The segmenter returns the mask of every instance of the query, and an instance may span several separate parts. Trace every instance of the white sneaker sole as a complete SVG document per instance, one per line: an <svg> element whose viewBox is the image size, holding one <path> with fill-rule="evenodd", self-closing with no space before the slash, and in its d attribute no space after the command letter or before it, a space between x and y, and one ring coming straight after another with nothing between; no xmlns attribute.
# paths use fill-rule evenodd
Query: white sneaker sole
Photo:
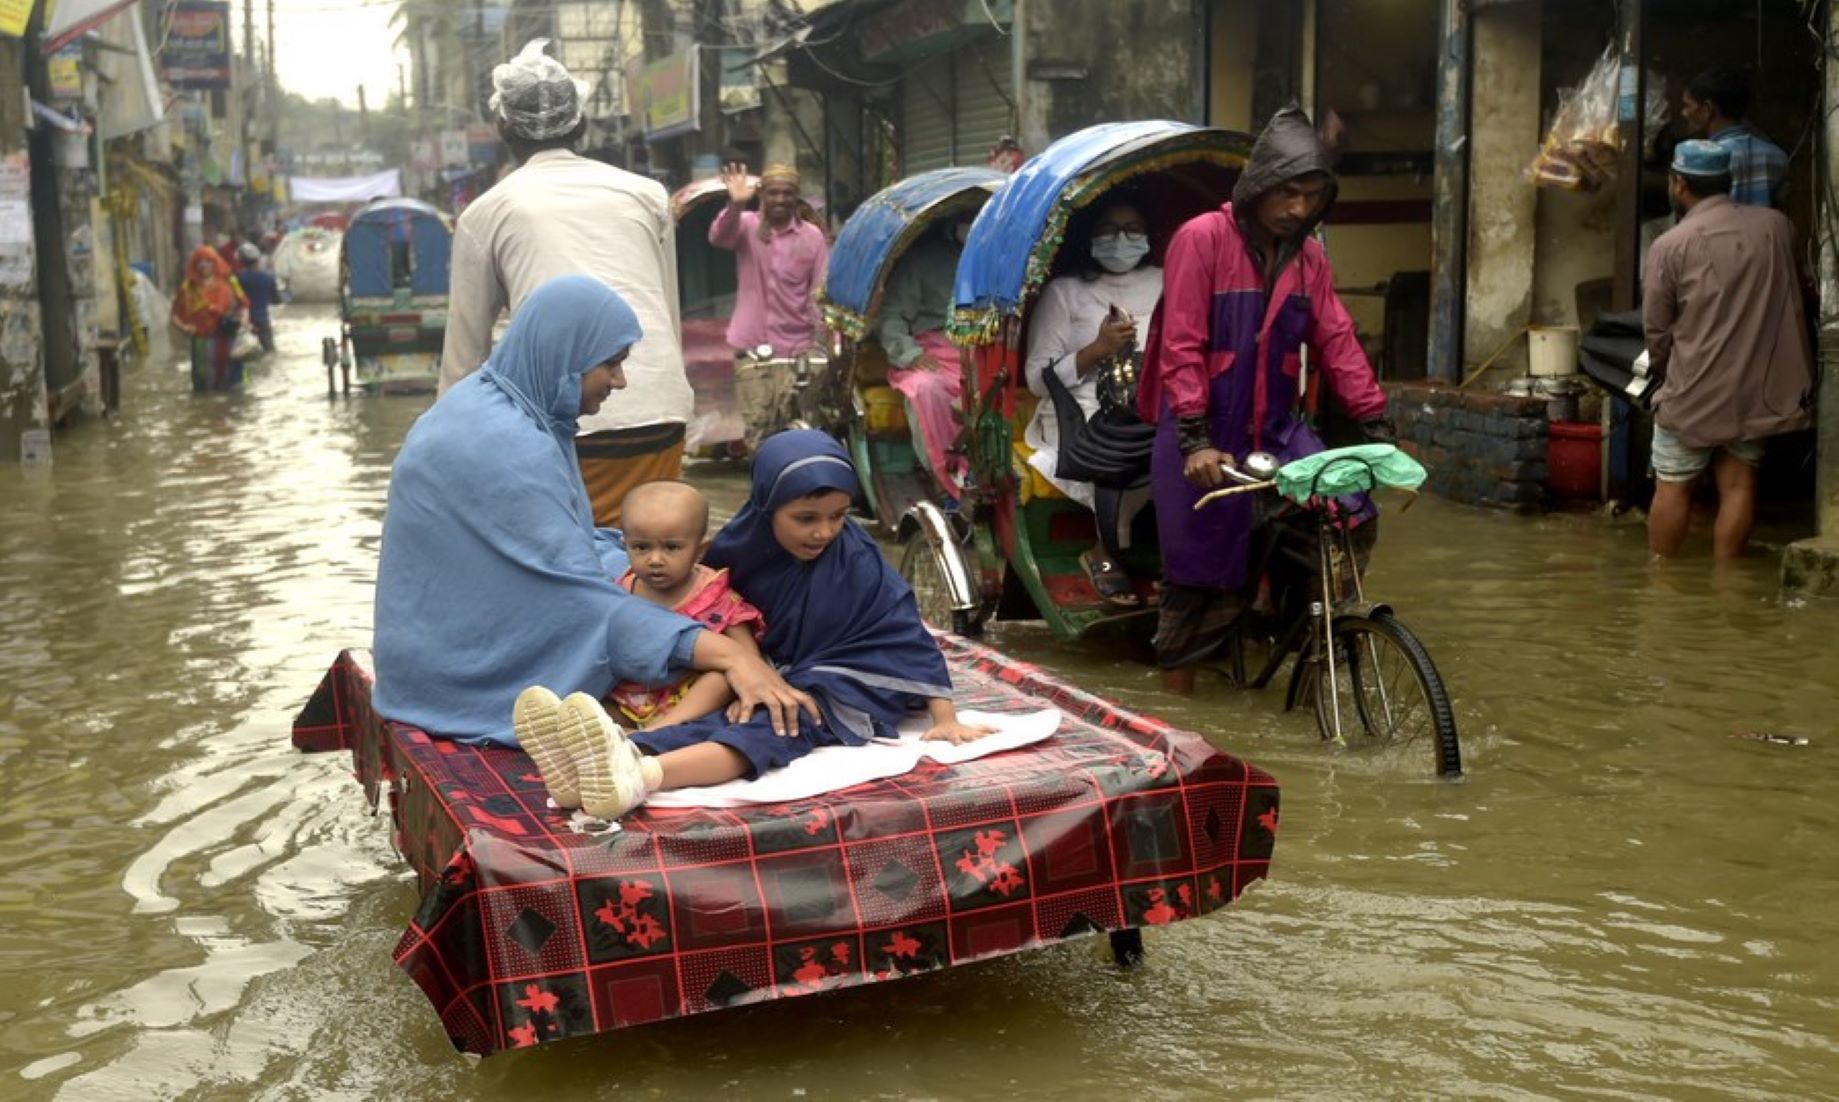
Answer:
<svg viewBox="0 0 1839 1102"><path fill-rule="evenodd" d="M589 815L609 821L618 819L641 804L648 794L640 765L641 754L596 700L584 693L575 693L561 703L561 737L571 756L577 772L582 810Z"/></svg>
<svg viewBox="0 0 1839 1102"><path fill-rule="evenodd" d="M519 693L514 706L514 732L521 746L533 760L542 776L550 797L562 809L574 809L581 806L576 765L563 740L564 714L561 701L553 692L543 686L532 686Z"/></svg>

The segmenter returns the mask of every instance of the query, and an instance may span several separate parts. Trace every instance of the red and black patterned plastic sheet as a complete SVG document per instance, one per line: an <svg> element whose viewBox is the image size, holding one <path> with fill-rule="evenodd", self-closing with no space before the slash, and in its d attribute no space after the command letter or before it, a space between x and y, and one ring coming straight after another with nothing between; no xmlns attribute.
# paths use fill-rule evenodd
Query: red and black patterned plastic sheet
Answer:
<svg viewBox="0 0 1839 1102"><path fill-rule="evenodd" d="M951 767L926 762L910 774L797 803L724 810L640 810L611 836L576 835L547 804L539 775L522 752L461 746L379 718L370 705L371 672L365 652L342 653L294 724L294 744L304 751L350 750L372 805L387 791L399 850L418 873L423 899L394 956L433 1004L457 1049L482 1054L748 1003L901 977L1109 930L1168 924L1222 908L1267 871L1278 823L1278 788L1269 776L1186 733L1121 709L972 642L941 635L963 707L1015 712L1058 706L1066 721L1047 743Z"/></svg>

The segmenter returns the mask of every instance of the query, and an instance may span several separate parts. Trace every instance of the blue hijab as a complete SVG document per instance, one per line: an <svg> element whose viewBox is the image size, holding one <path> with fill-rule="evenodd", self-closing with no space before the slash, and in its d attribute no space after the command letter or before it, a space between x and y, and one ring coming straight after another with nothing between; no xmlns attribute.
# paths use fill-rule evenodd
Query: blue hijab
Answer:
<svg viewBox="0 0 1839 1102"><path fill-rule="evenodd" d="M583 374L633 345L643 335L635 314L619 296L595 279L571 275L543 283L523 304L485 367L449 390L410 430L391 474L375 600L376 707L382 715L443 737L513 746L512 703L522 688L539 683L561 694L582 690L600 697L619 680L666 684L687 662L698 629L693 622L633 597L613 582L628 564L615 533L596 531L573 449Z"/></svg>
<svg viewBox="0 0 1839 1102"><path fill-rule="evenodd" d="M773 512L790 501L833 490L855 495L858 478L844 450L831 436L813 429L782 432L764 441L755 459L749 500L716 538L704 560L713 567L729 569L735 589L763 612L767 626L760 645L788 683L816 697L831 731L857 741L891 733L893 724L931 699L951 697L951 680L941 652L921 621L912 590L887 561L877 544L851 520L820 557L806 563L785 550L773 535Z"/></svg>

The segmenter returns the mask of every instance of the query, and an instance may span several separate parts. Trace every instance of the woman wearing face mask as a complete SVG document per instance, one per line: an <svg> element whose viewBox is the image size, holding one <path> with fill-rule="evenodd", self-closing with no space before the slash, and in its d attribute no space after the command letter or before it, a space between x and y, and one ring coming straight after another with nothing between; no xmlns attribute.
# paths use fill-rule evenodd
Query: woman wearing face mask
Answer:
<svg viewBox="0 0 1839 1102"><path fill-rule="evenodd" d="M954 499L960 495L959 477L966 460L948 451L958 435L957 411L961 392L961 367L958 350L944 333L951 309L956 267L971 220L971 212L962 217L942 224L911 247L900 260L885 294L875 335L889 359L888 383L905 397L911 411L916 447L921 451L942 491Z"/></svg>
<svg viewBox="0 0 1839 1102"><path fill-rule="evenodd" d="M1109 359L1134 351L1162 292L1162 269L1147 262L1153 248L1141 202L1134 195L1114 193L1090 208L1084 225L1071 228L1061 255L1077 258L1075 271L1052 280L1041 293L1030 321L1025 369L1029 388L1042 398L1024 437L1033 452L1028 462L1067 497L1093 508L1095 496L1093 484L1059 478L1055 473L1059 452L1059 429L1044 372L1053 371L1076 400L1084 417L1090 418L1099 409L1097 368ZM1099 595L1117 607L1133 607L1140 603L1126 575L1099 544L1079 556Z"/></svg>

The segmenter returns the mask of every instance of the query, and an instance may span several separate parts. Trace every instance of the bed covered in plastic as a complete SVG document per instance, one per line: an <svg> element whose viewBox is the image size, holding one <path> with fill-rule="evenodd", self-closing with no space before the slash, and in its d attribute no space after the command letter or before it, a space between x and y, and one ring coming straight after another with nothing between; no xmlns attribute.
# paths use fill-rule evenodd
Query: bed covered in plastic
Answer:
<svg viewBox="0 0 1839 1102"><path fill-rule="evenodd" d="M562 813L549 809L536 767L523 752L462 746L380 718L371 708L369 654L342 653L296 721L292 741L304 752L349 750L372 806L387 793L398 849L418 874L422 899L393 955L431 1002L457 1049L485 1054L743 1004L893 979L1116 929L1165 925L1221 909L1267 871L1278 825L1278 789L1270 776L1190 734L1126 711L969 640L941 635L962 706L1000 712L1062 708L1064 723L1048 742L951 767L925 762L912 773L796 803L721 810L639 810L608 836L575 833Z"/></svg>

